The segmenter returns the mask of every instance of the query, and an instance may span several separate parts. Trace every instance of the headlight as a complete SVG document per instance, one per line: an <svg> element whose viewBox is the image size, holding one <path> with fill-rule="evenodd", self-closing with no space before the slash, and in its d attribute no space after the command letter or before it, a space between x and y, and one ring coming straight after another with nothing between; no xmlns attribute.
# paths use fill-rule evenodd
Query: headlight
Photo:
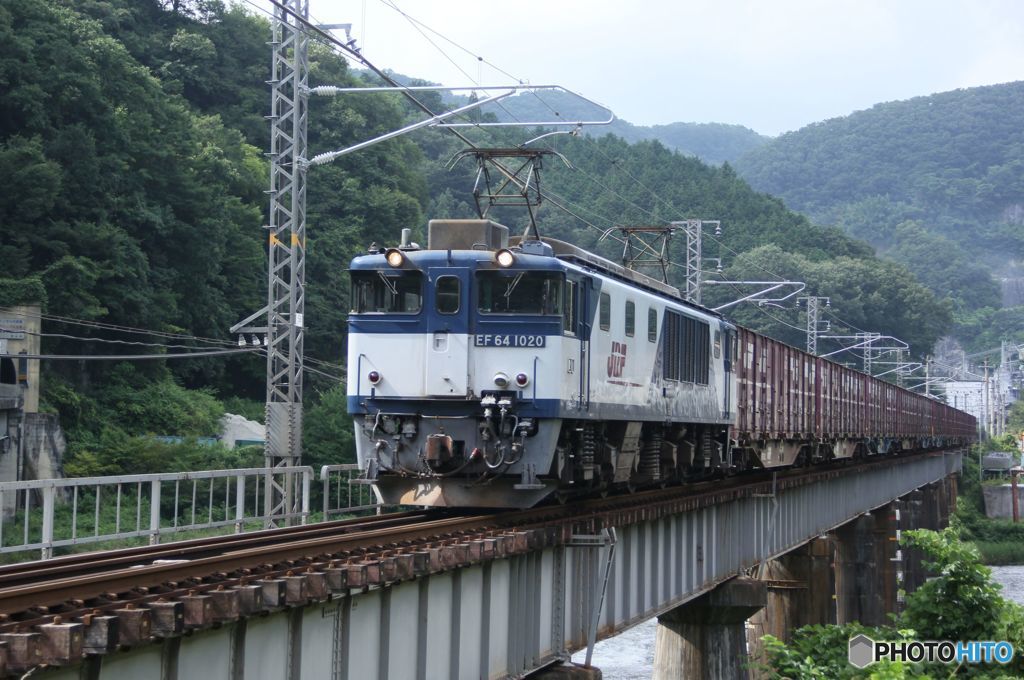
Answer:
<svg viewBox="0 0 1024 680"><path fill-rule="evenodd" d="M387 250L385 254L387 263L391 266L395 268L401 267L405 261L405 255L398 249L392 248Z"/></svg>
<svg viewBox="0 0 1024 680"><path fill-rule="evenodd" d="M497 372L494 377L493 380L496 385L501 388L506 388L509 384L509 378L506 373L501 372Z"/></svg>
<svg viewBox="0 0 1024 680"><path fill-rule="evenodd" d="M496 260L499 266L506 268L512 266L515 262L515 256L509 249L501 249L496 254Z"/></svg>

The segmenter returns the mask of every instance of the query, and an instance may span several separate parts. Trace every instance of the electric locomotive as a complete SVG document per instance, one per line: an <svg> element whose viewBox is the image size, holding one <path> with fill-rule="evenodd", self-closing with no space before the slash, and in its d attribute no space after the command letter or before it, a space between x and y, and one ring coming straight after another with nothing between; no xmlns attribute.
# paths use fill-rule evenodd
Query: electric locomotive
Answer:
<svg viewBox="0 0 1024 680"><path fill-rule="evenodd" d="M400 248L378 249L351 261L352 309L349 317L347 406L354 419L358 460L384 503L429 506L529 507L553 495L561 497L658 484L715 474L743 466L730 458L729 427L736 420L734 363L738 329L713 312L685 303L676 288L555 239L510 239L508 228L488 220L431 220L426 249L404 240Z"/></svg>

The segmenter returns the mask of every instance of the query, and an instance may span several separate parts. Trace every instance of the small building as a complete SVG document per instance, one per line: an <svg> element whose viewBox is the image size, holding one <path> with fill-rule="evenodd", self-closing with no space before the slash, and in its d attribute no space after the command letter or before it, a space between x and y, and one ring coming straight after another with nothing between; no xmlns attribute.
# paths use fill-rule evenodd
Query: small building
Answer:
<svg viewBox="0 0 1024 680"><path fill-rule="evenodd" d="M20 358L16 355L39 355L41 348L41 311L39 305L20 305L8 307L0 307L0 356L8 355L16 373L16 384L21 387L24 413L37 413L39 409L40 385L40 361L35 359Z"/></svg>
<svg viewBox="0 0 1024 680"><path fill-rule="evenodd" d="M39 360L21 358L17 355L38 355L40 351L40 307L36 305L20 305L11 307L0 307L0 481L17 481L25 478L25 463L27 430L25 421L30 414L37 414L39 406ZM17 500L13 494L8 494L3 498L0 510L5 517L11 515L17 506Z"/></svg>

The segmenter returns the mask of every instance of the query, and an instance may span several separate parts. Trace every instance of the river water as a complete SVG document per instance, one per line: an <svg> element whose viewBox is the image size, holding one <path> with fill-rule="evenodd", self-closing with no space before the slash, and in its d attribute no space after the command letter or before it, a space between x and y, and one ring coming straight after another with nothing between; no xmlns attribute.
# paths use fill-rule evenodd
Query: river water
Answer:
<svg viewBox="0 0 1024 680"><path fill-rule="evenodd" d="M601 669L604 680L650 680L653 670L656 624L656 619L651 619L610 639L597 643L595 647L592 664ZM1003 587L1001 595L1024 606L1024 566L991 566L994 580ZM585 662L585 650L572 655L573 662L580 663Z"/></svg>

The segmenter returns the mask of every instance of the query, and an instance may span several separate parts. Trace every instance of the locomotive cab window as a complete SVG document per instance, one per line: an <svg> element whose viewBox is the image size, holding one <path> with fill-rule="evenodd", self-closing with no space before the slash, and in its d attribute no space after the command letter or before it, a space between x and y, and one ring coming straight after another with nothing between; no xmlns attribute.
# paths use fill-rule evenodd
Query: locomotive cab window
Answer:
<svg viewBox="0 0 1024 680"><path fill-rule="evenodd" d="M635 305L633 301L626 301L625 306L625 335L632 338L635 334Z"/></svg>
<svg viewBox="0 0 1024 680"><path fill-rule="evenodd" d="M599 328L606 331L610 329L611 304L610 299L610 295L607 293L601 293L599 303Z"/></svg>
<svg viewBox="0 0 1024 680"><path fill-rule="evenodd" d="M438 312L442 314L454 314L458 312L460 307L461 288L459 278L455 276L446 275L438 277L435 287L435 305Z"/></svg>
<svg viewBox="0 0 1024 680"><path fill-rule="evenodd" d="M420 311L422 304L422 296L423 276L421 272L402 272L396 275L382 271L352 271L352 289L353 311L358 314L377 313L389 313L414 314Z"/></svg>
<svg viewBox="0 0 1024 680"><path fill-rule="evenodd" d="M564 280L561 273L545 271L482 271L477 273L478 311L484 314L508 314L563 315L563 295L562 291Z"/></svg>
<svg viewBox="0 0 1024 680"><path fill-rule="evenodd" d="M653 308L648 308L648 338L649 342L656 342L657 338L658 323L657 322L657 311Z"/></svg>

